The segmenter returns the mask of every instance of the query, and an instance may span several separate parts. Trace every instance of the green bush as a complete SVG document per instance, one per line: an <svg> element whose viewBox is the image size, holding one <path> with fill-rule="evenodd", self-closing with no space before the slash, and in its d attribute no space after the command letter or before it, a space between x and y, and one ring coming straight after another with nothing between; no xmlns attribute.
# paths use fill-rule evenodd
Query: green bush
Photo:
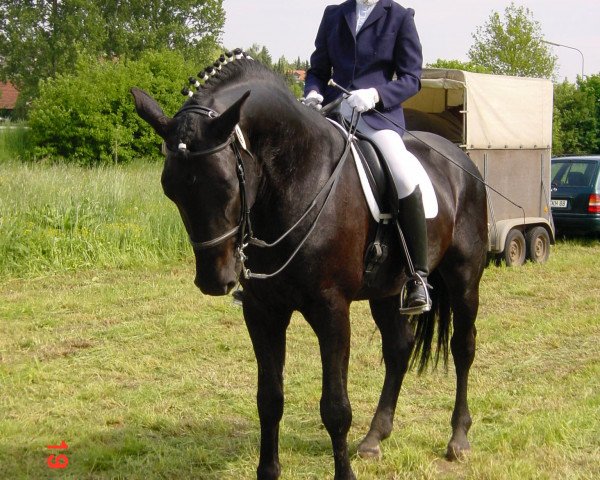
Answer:
<svg viewBox="0 0 600 480"><path fill-rule="evenodd" d="M170 115L174 114L183 103L183 99L179 92L189 76L199 69L198 65L186 61L180 53L167 51L163 52L147 52L138 60L101 60L87 58L79 61L72 74L63 75L41 82L40 95L33 103L29 121L34 158L60 159L84 165L130 162L133 158L154 156L158 154L158 139L149 126L139 118L135 111L132 97L129 91L132 86L140 87L153 95Z"/></svg>

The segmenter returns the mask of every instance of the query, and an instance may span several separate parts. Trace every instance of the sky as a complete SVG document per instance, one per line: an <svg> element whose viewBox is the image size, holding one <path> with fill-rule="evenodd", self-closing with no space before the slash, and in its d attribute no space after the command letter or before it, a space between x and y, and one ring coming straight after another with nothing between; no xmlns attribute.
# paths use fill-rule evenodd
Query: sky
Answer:
<svg viewBox="0 0 600 480"><path fill-rule="evenodd" d="M225 46L232 49L238 47L247 48L255 44L266 47L274 60L284 56L290 61L299 57L303 60L308 60L314 47L314 40L325 6L343 2L332 0L223 0L223 6L226 12L226 22L222 39ZM583 58L577 51L562 47L551 47L553 52L558 58L558 81L566 79L572 82L582 71L582 62L585 75L600 74L600 0L513 0L517 6L524 6L532 12L534 20L540 23L541 30L546 40L579 49L583 54ZM472 34L487 22L492 12L497 11L503 16L505 8L510 4L510 0L406 0L399 3L416 11L415 20L423 47L424 63L431 63L439 58L448 59L468 60L467 53L473 42Z"/></svg>

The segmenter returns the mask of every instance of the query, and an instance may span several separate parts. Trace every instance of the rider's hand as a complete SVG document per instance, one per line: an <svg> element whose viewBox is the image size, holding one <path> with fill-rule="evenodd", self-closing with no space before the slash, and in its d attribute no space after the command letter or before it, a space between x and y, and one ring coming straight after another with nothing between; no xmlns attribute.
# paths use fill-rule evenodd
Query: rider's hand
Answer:
<svg viewBox="0 0 600 480"><path fill-rule="evenodd" d="M319 110L322 108L323 96L318 93L314 90L311 90L306 97L301 99L302 103L307 106Z"/></svg>
<svg viewBox="0 0 600 480"><path fill-rule="evenodd" d="M367 89L363 89L352 91L350 96L346 100L349 106L355 109L359 112L365 112L374 108L379 100L379 94L375 88L369 88Z"/></svg>

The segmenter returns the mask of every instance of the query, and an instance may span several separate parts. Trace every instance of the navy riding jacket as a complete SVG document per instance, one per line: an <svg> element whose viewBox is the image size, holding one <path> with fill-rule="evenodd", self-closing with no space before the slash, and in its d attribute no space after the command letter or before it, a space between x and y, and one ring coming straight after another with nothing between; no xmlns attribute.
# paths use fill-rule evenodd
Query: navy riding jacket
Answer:
<svg viewBox="0 0 600 480"><path fill-rule="evenodd" d="M404 117L401 104L419 91L422 68L422 49L414 21L414 10L405 8L392 0L380 0L356 35L356 0L349 0L339 5L331 5L326 8L315 41L315 50L310 59L310 68L307 73L305 85L305 95L314 90L324 96L324 104L329 103L341 95L340 91L326 85L330 78L346 89L352 90L375 87L381 99L376 108L404 127ZM403 132L374 113L364 113L363 118L373 129L392 129L401 134Z"/></svg>

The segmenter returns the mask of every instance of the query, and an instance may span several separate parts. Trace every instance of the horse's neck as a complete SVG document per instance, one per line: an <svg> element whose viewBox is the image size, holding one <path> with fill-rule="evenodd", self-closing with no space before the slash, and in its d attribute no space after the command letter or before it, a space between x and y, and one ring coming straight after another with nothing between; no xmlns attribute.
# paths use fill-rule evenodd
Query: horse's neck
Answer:
<svg viewBox="0 0 600 480"><path fill-rule="evenodd" d="M271 186L289 189L292 185L308 193L318 187L322 178L327 178L335 166L335 156L332 152L332 139L322 132L329 128L328 122L319 118L315 119L320 125L311 124L316 121L301 110L308 107L283 103L274 105L256 104L249 122L252 140L256 147L263 169L275 182L280 178L281 184Z"/></svg>
<svg viewBox="0 0 600 480"><path fill-rule="evenodd" d="M232 104L248 90L252 92L243 108L240 123L243 133L248 139L249 149L258 162L261 175L256 184L258 198L264 193L267 198L259 198L259 203L272 205L276 203L278 208L287 209L305 208L314 198L331 174L343 149L343 140L337 131L323 118L308 111L306 107L297 102L285 91L280 91L278 85L270 85L263 80L249 81L225 88L218 96L223 105Z"/></svg>

